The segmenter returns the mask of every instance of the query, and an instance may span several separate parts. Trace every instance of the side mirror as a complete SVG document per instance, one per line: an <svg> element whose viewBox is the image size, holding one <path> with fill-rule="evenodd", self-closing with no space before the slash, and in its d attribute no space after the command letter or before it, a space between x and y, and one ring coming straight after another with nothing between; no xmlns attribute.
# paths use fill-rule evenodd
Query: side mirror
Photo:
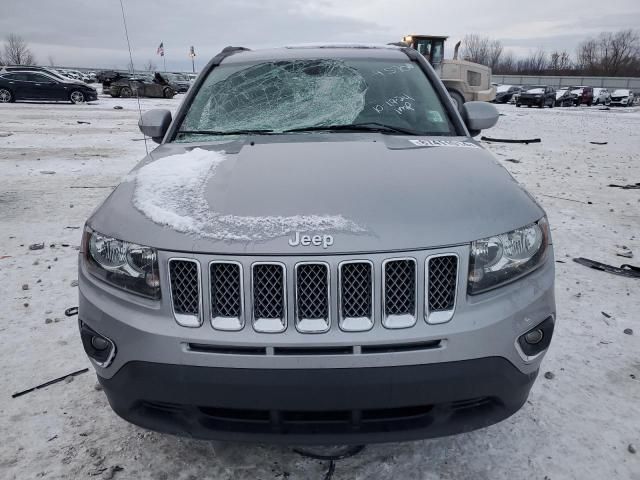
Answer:
<svg viewBox="0 0 640 480"><path fill-rule="evenodd" d="M488 129L496 125L499 118L499 114L496 108L491 103L476 101L463 103L462 115L471 136L477 136L481 130Z"/></svg>
<svg viewBox="0 0 640 480"><path fill-rule="evenodd" d="M138 124L141 131L145 136L151 137L154 142L161 143L164 136L167 131L172 120L172 116L170 110L160 109L156 109L145 112L141 117Z"/></svg>

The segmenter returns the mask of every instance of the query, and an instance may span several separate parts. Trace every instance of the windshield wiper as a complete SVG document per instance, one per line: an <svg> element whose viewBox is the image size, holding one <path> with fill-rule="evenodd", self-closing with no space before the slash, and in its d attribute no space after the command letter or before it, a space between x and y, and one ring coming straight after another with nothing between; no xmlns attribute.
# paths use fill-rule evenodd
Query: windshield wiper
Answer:
<svg viewBox="0 0 640 480"><path fill-rule="evenodd" d="M215 135L219 136L230 135L236 135L259 134L268 134L274 131L270 129L246 129L244 130L221 131L209 130L183 130L176 132L179 134L209 135Z"/></svg>
<svg viewBox="0 0 640 480"><path fill-rule="evenodd" d="M347 124L341 125L313 126L297 128L282 131L284 132L282 133L316 131L366 131L384 133L397 133L409 135L425 135L425 133L414 130L384 124L375 122L367 122L365 123Z"/></svg>

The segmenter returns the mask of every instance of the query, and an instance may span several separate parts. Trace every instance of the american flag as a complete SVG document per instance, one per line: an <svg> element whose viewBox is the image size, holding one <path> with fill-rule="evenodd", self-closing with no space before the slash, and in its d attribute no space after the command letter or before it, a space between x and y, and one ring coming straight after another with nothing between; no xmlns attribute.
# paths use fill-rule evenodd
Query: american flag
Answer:
<svg viewBox="0 0 640 480"><path fill-rule="evenodd" d="M159 56L164 56L164 49L163 42L161 42L157 49L157 54L161 55Z"/></svg>

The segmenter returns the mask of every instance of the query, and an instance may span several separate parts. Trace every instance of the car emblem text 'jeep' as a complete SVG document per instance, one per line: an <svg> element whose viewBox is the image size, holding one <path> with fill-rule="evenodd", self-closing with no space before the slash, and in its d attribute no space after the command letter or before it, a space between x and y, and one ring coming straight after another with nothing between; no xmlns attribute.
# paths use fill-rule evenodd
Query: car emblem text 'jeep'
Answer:
<svg viewBox="0 0 640 480"><path fill-rule="evenodd" d="M308 246L312 245L317 246L321 246L325 249L334 244L334 240L332 235L301 235L300 232L295 232L294 238L290 238L288 242L290 246L295 247L300 245L304 246Z"/></svg>

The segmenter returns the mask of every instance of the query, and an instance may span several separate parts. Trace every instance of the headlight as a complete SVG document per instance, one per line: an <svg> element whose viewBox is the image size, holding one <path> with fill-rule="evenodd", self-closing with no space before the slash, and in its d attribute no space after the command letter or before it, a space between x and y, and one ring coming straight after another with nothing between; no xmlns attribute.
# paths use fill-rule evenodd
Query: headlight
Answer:
<svg viewBox="0 0 640 480"><path fill-rule="evenodd" d="M154 248L139 245L103 235L86 227L83 239L83 255L89 272L116 287L144 296L155 299L160 299L160 286L158 270L157 253Z"/></svg>
<svg viewBox="0 0 640 480"><path fill-rule="evenodd" d="M472 295L484 292L520 277L532 271L544 262L549 243L549 233L547 220L544 218L537 222L507 233L502 234L472 242L471 247L468 283L468 293Z"/></svg>

